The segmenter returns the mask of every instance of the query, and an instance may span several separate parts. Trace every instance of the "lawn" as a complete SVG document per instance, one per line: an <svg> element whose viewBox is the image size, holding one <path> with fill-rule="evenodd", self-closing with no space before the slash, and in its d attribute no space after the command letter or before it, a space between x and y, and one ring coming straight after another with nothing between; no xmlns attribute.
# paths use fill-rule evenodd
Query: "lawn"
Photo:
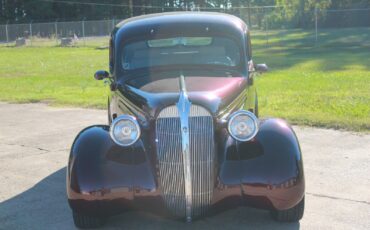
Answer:
<svg viewBox="0 0 370 230"><path fill-rule="evenodd" d="M270 116L283 117L295 124L336 128L343 128L349 130L370 130L370 77L369 52L360 48L341 49L334 52L330 49L325 49L321 48L320 50L314 49L310 49L289 55L287 51L281 52L277 52L272 55L269 51L258 53L257 58L260 62L265 61L271 65L271 71L267 74L260 76L258 80L259 90L259 101L261 114L265 116Z"/></svg>
<svg viewBox="0 0 370 230"><path fill-rule="evenodd" d="M268 41L265 32L253 32L254 59L256 63L266 62L270 68L270 72L257 78L260 109L260 115L264 117L283 117L294 124L336 128L358 131L370 131L370 28L361 29L333 30L321 31L318 44L314 44L314 36L312 31L293 30L289 31L268 31ZM107 88L100 82L93 80L93 73L99 69L107 69L108 61L108 50L96 50L94 46L70 48L50 47L45 46L17 48L2 46L0 50L0 100L14 102L44 102L58 106L72 106L102 108L106 107Z"/></svg>
<svg viewBox="0 0 370 230"><path fill-rule="evenodd" d="M298 30L288 33L284 31L276 31L270 34L268 47L266 47L266 41L263 34L256 34L254 58L257 63L266 62L272 71L259 77L257 81L259 92L260 113L264 116L282 117L294 124L344 129L356 131L370 131L370 28L357 28L355 29L329 30L321 31L317 45L313 44L315 40L312 32Z"/></svg>
<svg viewBox="0 0 370 230"><path fill-rule="evenodd" d="M27 47L25 48L0 48L0 100L15 102L46 102L55 105L68 105L86 107L104 108L106 101L107 90L103 83L93 80L93 75L97 69L106 69L108 64L107 54L107 50L98 50L94 48L70 48L48 47Z"/></svg>

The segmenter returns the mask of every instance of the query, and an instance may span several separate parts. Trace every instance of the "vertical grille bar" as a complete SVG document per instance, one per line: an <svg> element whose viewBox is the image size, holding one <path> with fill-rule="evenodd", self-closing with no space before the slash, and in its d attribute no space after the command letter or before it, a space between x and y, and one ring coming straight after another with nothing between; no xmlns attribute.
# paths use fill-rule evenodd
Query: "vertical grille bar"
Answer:
<svg viewBox="0 0 370 230"><path fill-rule="evenodd" d="M170 212L179 217L186 217L186 200L184 170L185 165L182 155L182 141L180 117L176 106L171 106L162 110L159 115L156 122L156 136L159 171L159 183L166 205ZM191 216L195 217L203 215L209 207L212 197L214 178L214 138L213 121L212 117L207 110L200 106L193 104L190 108L188 121L190 165L191 175L191 194L192 198L191 209Z"/></svg>

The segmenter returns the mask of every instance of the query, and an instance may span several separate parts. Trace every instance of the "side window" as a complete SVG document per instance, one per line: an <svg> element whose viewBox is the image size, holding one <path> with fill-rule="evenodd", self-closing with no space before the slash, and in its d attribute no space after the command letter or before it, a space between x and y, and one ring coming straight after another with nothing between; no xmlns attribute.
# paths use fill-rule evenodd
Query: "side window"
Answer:
<svg viewBox="0 0 370 230"><path fill-rule="evenodd" d="M109 67L110 73L113 73L114 69L114 44L113 40L114 42L113 35L110 39L109 44Z"/></svg>

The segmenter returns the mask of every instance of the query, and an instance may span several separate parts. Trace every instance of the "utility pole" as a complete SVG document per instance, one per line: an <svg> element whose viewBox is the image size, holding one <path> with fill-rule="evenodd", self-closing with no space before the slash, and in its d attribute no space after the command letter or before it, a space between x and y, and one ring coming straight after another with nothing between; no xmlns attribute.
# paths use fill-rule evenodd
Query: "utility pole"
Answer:
<svg viewBox="0 0 370 230"><path fill-rule="evenodd" d="M318 9L319 8L315 7L315 45L317 45L318 39Z"/></svg>
<svg viewBox="0 0 370 230"><path fill-rule="evenodd" d="M58 28L57 21L59 20L56 20L54 25L55 29L55 35L56 43L58 46Z"/></svg>
<svg viewBox="0 0 370 230"><path fill-rule="evenodd" d="M84 47L86 45L85 38L85 17L82 21L82 33L83 41Z"/></svg>
<svg viewBox="0 0 370 230"><path fill-rule="evenodd" d="M9 38L8 25L8 20L5 27L6 31L6 39L8 45L9 42Z"/></svg>
<svg viewBox="0 0 370 230"><path fill-rule="evenodd" d="M248 8L248 24L249 28L252 28L251 15L251 10L250 6L251 8L250 1L251 0L248 0L248 6L247 4Z"/></svg>
<svg viewBox="0 0 370 230"><path fill-rule="evenodd" d="M205 6L205 0L199 0L195 1L195 8L198 10L196 11L201 11Z"/></svg>
<svg viewBox="0 0 370 230"><path fill-rule="evenodd" d="M175 11L174 0L169 0L169 7L170 7L172 8L168 11Z"/></svg>
<svg viewBox="0 0 370 230"><path fill-rule="evenodd" d="M266 42L266 46L267 48L269 44L268 31L268 16L265 21L265 30ZM264 8L264 12L265 14L265 10Z"/></svg>
<svg viewBox="0 0 370 230"><path fill-rule="evenodd" d="M133 17L133 0L129 0L129 7L130 13L130 17Z"/></svg>
<svg viewBox="0 0 370 230"><path fill-rule="evenodd" d="M32 28L32 19L29 26L30 32L30 44L32 47L32 39L33 35Z"/></svg>

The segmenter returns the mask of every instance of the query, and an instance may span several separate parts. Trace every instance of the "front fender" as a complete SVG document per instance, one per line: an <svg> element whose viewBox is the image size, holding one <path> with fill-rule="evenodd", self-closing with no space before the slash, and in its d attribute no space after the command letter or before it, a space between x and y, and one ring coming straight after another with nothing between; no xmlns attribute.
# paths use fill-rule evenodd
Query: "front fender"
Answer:
<svg viewBox="0 0 370 230"><path fill-rule="evenodd" d="M261 122L259 131L254 140L247 142L238 142L237 148L240 155L241 165L241 183L243 196L247 205L282 210L291 208L296 205L303 198L305 188L303 164L301 151L298 140L292 128L284 121L280 119L269 119Z"/></svg>
<svg viewBox="0 0 370 230"><path fill-rule="evenodd" d="M132 208L135 187L155 188L154 180L145 156L145 149L141 138L134 145L127 147L122 147L115 144L111 139L109 135L109 126L103 125L96 125L87 128L81 131L76 138L72 146L69 158L67 174L67 195L70 206L74 211L86 213L93 215L109 215L121 212Z"/></svg>

